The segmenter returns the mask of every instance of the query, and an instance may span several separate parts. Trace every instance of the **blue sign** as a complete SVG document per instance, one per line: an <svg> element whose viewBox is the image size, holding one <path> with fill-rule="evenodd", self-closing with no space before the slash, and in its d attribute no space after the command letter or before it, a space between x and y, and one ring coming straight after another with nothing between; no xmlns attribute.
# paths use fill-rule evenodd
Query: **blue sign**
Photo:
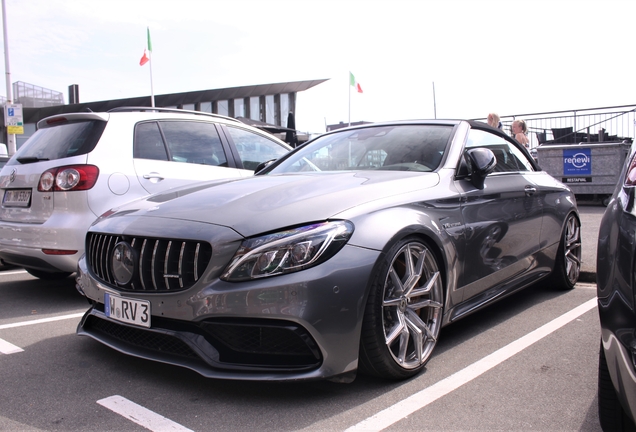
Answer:
<svg viewBox="0 0 636 432"><path fill-rule="evenodd" d="M563 149L563 175L592 175L592 169L591 148L576 148L574 149Z"/></svg>
<svg viewBox="0 0 636 432"><path fill-rule="evenodd" d="M14 109L12 108L8 108L8 116L12 116L16 115L14 113Z"/></svg>

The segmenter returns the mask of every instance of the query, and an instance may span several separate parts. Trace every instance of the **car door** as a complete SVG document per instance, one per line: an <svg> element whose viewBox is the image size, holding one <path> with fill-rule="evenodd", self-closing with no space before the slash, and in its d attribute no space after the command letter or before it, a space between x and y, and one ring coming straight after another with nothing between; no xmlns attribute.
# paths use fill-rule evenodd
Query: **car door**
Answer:
<svg viewBox="0 0 636 432"><path fill-rule="evenodd" d="M252 175L252 171L236 167L234 160L226 151L221 141L216 124L209 122L204 122L171 120L145 122L136 124L133 147L135 170L139 181L146 191L153 193L189 183L217 179L242 177L248 175Z"/></svg>
<svg viewBox="0 0 636 432"><path fill-rule="evenodd" d="M457 180L457 187L462 193L462 214L465 224L466 250L458 285L463 287L463 297L464 301L487 290L522 276L536 266L536 256L540 247L540 237L542 222L542 193L533 180L534 168L523 152L512 142L487 130L471 129L468 134L466 148L485 147L493 151L497 160L494 172L486 177L483 189L477 189L471 183L464 180Z"/></svg>

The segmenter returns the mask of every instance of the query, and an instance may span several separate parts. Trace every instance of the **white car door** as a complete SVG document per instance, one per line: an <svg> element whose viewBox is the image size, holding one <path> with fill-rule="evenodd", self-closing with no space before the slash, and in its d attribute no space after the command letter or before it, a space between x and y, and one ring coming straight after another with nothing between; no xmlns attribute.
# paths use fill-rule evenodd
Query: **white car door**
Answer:
<svg viewBox="0 0 636 432"><path fill-rule="evenodd" d="M216 126L211 122L175 121L146 122L136 125L134 143L134 166L139 181L143 188L150 193L154 193L190 183L218 179L243 177L254 173L250 171L231 167L218 134Z"/></svg>

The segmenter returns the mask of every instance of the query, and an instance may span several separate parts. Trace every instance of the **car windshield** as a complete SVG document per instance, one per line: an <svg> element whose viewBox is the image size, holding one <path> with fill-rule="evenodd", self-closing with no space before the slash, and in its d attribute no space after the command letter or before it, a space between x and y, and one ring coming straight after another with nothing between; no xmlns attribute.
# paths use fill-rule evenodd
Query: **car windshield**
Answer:
<svg viewBox="0 0 636 432"><path fill-rule="evenodd" d="M375 126L333 133L320 137L308 144L273 168L269 173L316 171L378 170L395 170L428 172L436 170L442 160L454 128L449 125L392 125L390 126Z"/></svg>

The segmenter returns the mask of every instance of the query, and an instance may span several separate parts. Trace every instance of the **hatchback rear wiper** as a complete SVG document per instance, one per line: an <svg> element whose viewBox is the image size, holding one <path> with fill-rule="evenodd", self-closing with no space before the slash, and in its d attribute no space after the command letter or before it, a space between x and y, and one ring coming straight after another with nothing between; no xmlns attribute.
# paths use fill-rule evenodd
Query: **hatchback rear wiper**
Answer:
<svg viewBox="0 0 636 432"><path fill-rule="evenodd" d="M47 161L50 159L48 158L28 157L20 157L22 158L18 158L17 161L23 164L33 163L36 162L43 161Z"/></svg>

